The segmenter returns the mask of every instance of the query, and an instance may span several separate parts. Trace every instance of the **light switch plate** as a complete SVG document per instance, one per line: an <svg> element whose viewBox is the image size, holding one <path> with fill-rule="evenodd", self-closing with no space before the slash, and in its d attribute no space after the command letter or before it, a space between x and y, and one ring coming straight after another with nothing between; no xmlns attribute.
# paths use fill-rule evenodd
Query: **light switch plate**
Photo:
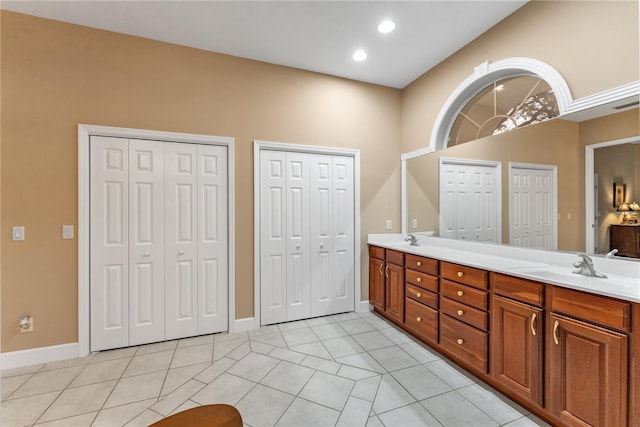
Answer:
<svg viewBox="0 0 640 427"><path fill-rule="evenodd" d="M74 226L72 225L63 225L62 228L62 238L65 239L73 239L74 237Z"/></svg>
<svg viewBox="0 0 640 427"><path fill-rule="evenodd" d="M24 241L25 239L25 227L23 226L14 226L12 229L12 240L15 241Z"/></svg>

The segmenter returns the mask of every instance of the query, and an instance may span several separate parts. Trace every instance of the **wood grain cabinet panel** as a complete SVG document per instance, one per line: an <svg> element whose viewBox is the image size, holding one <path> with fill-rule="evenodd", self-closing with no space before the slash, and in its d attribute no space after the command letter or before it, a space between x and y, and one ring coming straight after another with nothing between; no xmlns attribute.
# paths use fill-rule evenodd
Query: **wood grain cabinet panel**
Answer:
<svg viewBox="0 0 640 427"><path fill-rule="evenodd" d="M438 292L438 277L429 275L422 272L416 271L406 267L406 280L407 282L433 292Z"/></svg>
<svg viewBox="0 0 640 427"><path fill-rule="evenodd" d="M470 326L449 317L449 316L440 314L440 345L449 352L481 372L484 373L488 372L488 334Z"/></svg>
<svg viewBox="0 0 640 427"><path fill-rule="evenodd" d="M450 316L451 317L484 331L488 331L489 316L487 312L447 298L443 297L441 303L441 312Z"/></svg>
<svg viewBox="0 0 640 427"><path fill-rule="evenodd" d="M610 230L610 250L617 249L618 251L617 256L625 257L640 258L640 225L628 225L612 224Z"/></svg>
<svg viewBox="0 0 640 427"><path fill-rule="evenodd" d="M438 261L434 259L427 258L411 254L406 254L405 259L405 266L413 270L416 270L429 275L436 276L438 275Z"/></svg>
<svg viewBox="0 0 640 427"><path fill-rule="evenodd" d="M445 262L441 262L441 277L481 289L488 289L488 273L487 271L471 267Z"/></svg>
<svg viewBox="0 0 640 427"><path fill-rule="evenodd" d="M420 338L425 339L430 342L434 343L438 341L438 312L435 310L411 299L407 297L406 302L406 306L405 325L415 334Z"/></svg>
<svg viewBox="0 0 640 427"><path fill-rule="evenodd" d="M428 291L418 287L413 286L407 282L406 289L406 297L415 300L415 301L433 308L437 310L439 305L438 302L438 296L436 293Z"/></svg>
<svg viewBox="0 0 640 427"><path fill-rule="evenodd" d="M385 263L383 260L376 258L369 258L369 303L379 310L384 310L385 304L385 280L384 273Z"/></svg>
<svg viewBox="0 0 640 427"><path fill-rule="evenodd" d="M551 414L568 426L627 427L628 358L627 354L628 336L587 323L552 313L549 317L547 332L547 345L549 356L547 381L549 390L548 408Z"/></svg>
<svg viewBox="0 0 640 427"><path fill-rule="evenodd" d="M543 324L544 314L542 309L498 296L494 296L492 302L491 325L491 376L510 391L539 406L543 406L543 393L544 331Z"/></svg>
<svg viewBox="0 0 640 427"><path fill-rule="evenodd" d="M404 293L405 289L404 272L404 266L388 263L387 262L385 269L385 285L386 289L385 300L385 313L390 317L399 322L404 322L404 308L405 298Z"/></svg>
<svg viewBox="0 0 640 427"><path fill-rule="evenodd" d="M488 309L488 292L473 288L443 279L441 281L441 295L450 299L464 303L464 304L484 310Z"/></svg>

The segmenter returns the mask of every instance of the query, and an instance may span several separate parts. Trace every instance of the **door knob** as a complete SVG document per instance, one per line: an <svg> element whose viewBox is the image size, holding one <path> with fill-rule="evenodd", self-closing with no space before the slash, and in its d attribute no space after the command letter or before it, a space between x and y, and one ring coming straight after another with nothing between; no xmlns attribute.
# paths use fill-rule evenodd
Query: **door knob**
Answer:
<svg viewBox="0 0 640 427"><path fill-rule="evenodd" d="M150 252L146 251L145 251L143 255L144 257L148 257L150 256Z"/></svg>

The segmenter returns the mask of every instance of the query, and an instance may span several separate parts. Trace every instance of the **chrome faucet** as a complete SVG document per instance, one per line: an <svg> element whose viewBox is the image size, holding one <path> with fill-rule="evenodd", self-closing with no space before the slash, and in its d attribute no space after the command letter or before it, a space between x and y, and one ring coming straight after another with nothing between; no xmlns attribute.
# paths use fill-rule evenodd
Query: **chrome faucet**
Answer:
<svg viewBox="0 0 640 427"><path fill-rule="evenodd" d="M578 270L573 270L572 273L592 277L607 278L607 276L601 273L597 272L594 268L592 259L588 256L586 254L578 253L580 260L572 264Z"/></svg>
<svg viewBox="0 0 640 427"><path fill-rule="evenodd" d="M612 258L614 257L617 252L618 254L618 249L613 249L604 256L607 258Z"/></svg>
<svg viewBox="0 0 640 427"><path fill-rule="evenodd" d="M410 241L410 245L413 246L419 246L418 240L417 239L415 235L409 234L408 235L404 240L406 241Z"/></svg>

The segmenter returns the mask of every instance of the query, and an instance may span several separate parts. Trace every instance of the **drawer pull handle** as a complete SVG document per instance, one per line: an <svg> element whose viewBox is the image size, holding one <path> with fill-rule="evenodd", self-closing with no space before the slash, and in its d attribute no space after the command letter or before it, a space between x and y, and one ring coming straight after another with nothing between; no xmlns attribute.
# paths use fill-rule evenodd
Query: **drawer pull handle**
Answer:
<svg viewBox="0 0 640 427"><path fill-rule="evenodd" d="M558 332L559 323L557 320L554 322L553 335L554 343L557 345L559 345L559 341Z"/></svg>
<svg viewBox="0 0 640 427"><path fill-rule="evenodd" d="M422 262L421 261L417 261L416 264L417 266L421 266L422 264Z"/></svg>
<svg viewBox="0 0 640 427"><path fill-rule="evenodd" d="M458 338L457 341L458 344L460 345L464 344L464 340L462 338Z"/></svg>
<svg viewBox="0 0 640 427"><path fill-rule="evenodd" d="M385 275L388 279L389 277L389 266L387 265L385 269Z"/></svg>
<svg viewBox="0 0 640 427"><path fill-rule="evenodd" d="M416 297L419 298L421 298L422 295L419 291L417 294L416 292Z"/></svg>
<svg viewBox="0 0 640 427"><path fill-rule="evenodd" d="M532 316L530 325L533 337L534 336L536 336L536 328L535 324L537 315L535 314L537 313L533 313Z"/></svg>
<svg viewBox="0 0 640 427"><path fill-rule="evenodd" d="M460 271L458 271L457 274L458 277L462 277L464 276L464 272Z"/></svg>
<svg viewBox="0 0 640 427"><path fill-rule="evenodd" d="M383 267L384 269L384 265L385 264L381 263L379 269L381 277L383 274L384 276Z"/></svg>
<svg viewBox="0 0 640 427"><path fill-rule="evenodd" d="M463 296L464 294L464 292L460 290L458 292L457 290L457 295L459 296Z"/></svg>
<svg viewBox="0 0 640 427"><path fill-rule="evenodd" d="M460 316L464 315L464 311L462 310L457 310L457 314Z"/></svg>
<svg viewBox="0 0 640 427"><path fill-rule="evenodd" d="M417 317L416 320L417 322L421 322L422 320L422 318L421 317Z"/></svg>
<svg viewBox="0 0 640 427"><path fill-rule="evenodd" d="M416 281L419 283L423 280L422 279L421 277L417 277Z"/></svg>

